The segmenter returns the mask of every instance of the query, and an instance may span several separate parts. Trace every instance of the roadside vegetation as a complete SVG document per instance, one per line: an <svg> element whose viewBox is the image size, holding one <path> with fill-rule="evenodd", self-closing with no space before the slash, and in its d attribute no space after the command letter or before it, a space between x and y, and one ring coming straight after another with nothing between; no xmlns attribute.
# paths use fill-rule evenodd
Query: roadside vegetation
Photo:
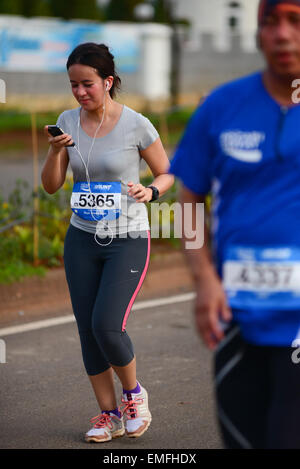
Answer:
<svg viewBox="0 0 300 469"><path fill-rule="evenodd" d="M69 203L72 191L72 179L68 176L64 185L55 195L49 195L43 189L41 185L38 189L38 212L34 214L34 196L33 191L24 180L18 180L6 199L0 194L0 283L10 283L32 275L43 275L50 268L63 266L63 247L64 239L71 215ZM178 141L192 113L192 109L178 108L163 115L144 113L159 130L164 144L174 146ZM21 131L31 131L31 122L28 114L13 110L7 111L1 110L0 115L0 135L10 131L17 133ZM180 240L174 237L174 215L171 211L171 229L169 238L154 239L152 243L163 243L167 246L174 248L179 248ZM45 125L50 122L56 122L57 114L53 112L45 114L38 113L36 121L38 130L42 130ZM171 205L177 200L178 185L177 181L169 192L160 200ZM148 185L153 177L147 169L141 176L141 181L144 185ZM164 220L161 213L158 221L161 227L170 220ZM0 144L0 152L5 158L6 149ZM149 215L151 223L151 204L147 204ZM38 240L35 235L34 226L38 234ZM13 144L18 148L18 141ZM38 255L34 256L35 248ZM22 147L17 151L22 152Z"/></svg>

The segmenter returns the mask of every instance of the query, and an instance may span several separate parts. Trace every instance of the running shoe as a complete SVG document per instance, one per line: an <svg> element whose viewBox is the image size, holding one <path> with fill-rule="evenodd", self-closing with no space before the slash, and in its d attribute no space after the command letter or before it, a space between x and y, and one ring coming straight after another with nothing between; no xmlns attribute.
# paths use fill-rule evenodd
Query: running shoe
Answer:
<svg viewBox="0 0 300 469"><path fill-rule="evenodd" d="M126 435L130 437L139 437L144 434L150 425L152 419L151 414L148 407L148 395L146 390L141 386L141 392L132 394L123 394L121 399L122 403L120 409L123 415L125 426Z"/></svg>
<svg viewBox="0 0 300 469"><path fill-rule="evenodd" d="M123 418L118 418L115 414L111 413L103 413L90 420L94 425L92 429L88 431L85 435L85 442L106 442L111 440L115 438L123 436L125 432Z"/></svg>

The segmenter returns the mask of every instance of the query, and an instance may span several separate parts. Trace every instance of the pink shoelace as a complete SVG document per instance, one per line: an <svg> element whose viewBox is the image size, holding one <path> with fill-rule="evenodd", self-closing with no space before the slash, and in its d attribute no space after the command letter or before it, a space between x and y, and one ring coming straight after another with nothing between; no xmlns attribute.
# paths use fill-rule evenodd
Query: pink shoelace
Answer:
<svg viewBox="0 0 300 469"><path fill-rule="evenodd" d="M144 399L143 398L139 398L131 399L127 401L126 400L122 398L121 400L122 404L120 407L120 409L123 415L125 412L130 419L137 418L138 416L138 411L137 406L143 403Z"/></svg>
<svg viewBox="0 0 300 469"><path fill-rule="evenodd" d="M111 429L113 429L112 419L110 415L103 413L105 414L100 414L90 420L91 423L94 424L94 428L103 428L107 426Z"/></svg>

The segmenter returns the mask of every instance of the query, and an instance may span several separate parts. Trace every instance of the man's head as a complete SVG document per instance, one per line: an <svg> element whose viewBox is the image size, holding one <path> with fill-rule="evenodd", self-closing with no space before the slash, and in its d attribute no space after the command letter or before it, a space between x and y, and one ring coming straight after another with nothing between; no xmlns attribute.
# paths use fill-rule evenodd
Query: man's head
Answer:
<svg viewBox="0 0 300 469"><path fill-rule="evenodd" d="M271 13L274 8L281 9L281 10L298 11L300 10L300 0L260 0L258 11L258 24L260 27L263 23L267 15Z"/></svg>
<svg viewBox="0 0 300 469"><path fill-rule="evenodd" d="M275 73L283 77L300 77L300 0L261 0L259 5L258 16L258 42L267 62L269 68Z"/></svg>

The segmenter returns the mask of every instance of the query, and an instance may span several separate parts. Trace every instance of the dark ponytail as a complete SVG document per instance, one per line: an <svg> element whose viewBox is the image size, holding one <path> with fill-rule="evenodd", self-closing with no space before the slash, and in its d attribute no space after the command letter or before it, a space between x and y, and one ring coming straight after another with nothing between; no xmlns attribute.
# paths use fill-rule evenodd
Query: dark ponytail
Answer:
<svg viewBox="0 0 300 469"><path fill-rule="evenodd" d="M68 70L71 65L77 64L86 65L96 69L99 76L104 79L111 75L114 78L112 86L109 91L111 97L114 98L117 90L120 89L121 81L120 77L116 73L115 68L114 57L109 50L109 48L104 44L98 44L90 42L78 45L71 53L68 58L66 66Z"/></svg>

